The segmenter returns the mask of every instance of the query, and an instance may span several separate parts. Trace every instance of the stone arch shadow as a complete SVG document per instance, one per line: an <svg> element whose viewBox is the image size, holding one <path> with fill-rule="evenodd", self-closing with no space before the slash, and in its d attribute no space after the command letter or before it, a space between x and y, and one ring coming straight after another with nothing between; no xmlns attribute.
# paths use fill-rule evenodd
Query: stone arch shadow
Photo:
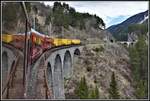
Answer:
<svg viewBox="0 0 150 101"><path fill-rule="evenodd" d="M52 67L50 62L48 62L47 65L46 73L47 77L48 84L49 90L51 90L52 95L53 93L53 78ZM53 96L52 97L53 99Z"/></svg>
<svg viewBox="0 0 150 101"><path fill-rule="evenodd" d="M5 50L2 54L2 82L3 80L2 85L2 89L4 87L6 78L7 78L7 75L9 70L7 69L9 69L8 66L8 55L6 51Z"/></svg>
<svg viewBox="0 0 150 101"><path fill-rule="evenodd" d="M53 94L55 99L64 99L65 95L64 97L64 80L63 76L62 63L61 58L59 54L57 54L55 58L54 64L53 79Z"/></svg>
<svg viewBox="0 0 150 101"><path fill-rule="evenodd" d="M74 55L80 55L81 54L80 49L76 48L74 52Z"/></svg>
<svg viewBox="0 0 150 101"><path fill-rule="evenodd" d="M5 83L8 74L10 71L12 65L16 59L16 56L14 54L9 48L5 47L2 46L2 53L1 51L2 59L2 66L1 64L2 68L1 66L2 74L2 90L4 86L6 82Z"/></svg>
<svg viewBox="0 0 150 101"><path fill-rule="evenodd" d="M72 58L71 53L67 50L64 55L63 66L63 70L64 78L69 78L71 75L73 70L72 63Z"/></svg>

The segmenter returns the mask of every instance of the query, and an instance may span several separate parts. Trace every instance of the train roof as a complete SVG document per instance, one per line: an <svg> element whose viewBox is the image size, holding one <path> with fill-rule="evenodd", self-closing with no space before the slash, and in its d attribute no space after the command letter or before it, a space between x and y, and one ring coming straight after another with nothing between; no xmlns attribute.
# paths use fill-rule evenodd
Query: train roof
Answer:
<svg viewBox="0 0 150 101"><path fill-rule="evenodd" d="M32 32L40 36L45 37L45 35L40 33L32 28L31 27L31 32Z"/></svg>
<svg viewBox="0 0 150 101"><path fill-rule="evenodd" d="M47 35L41 34L41 33L37 31L32 28L31 27L31 31L27 32L27 33L29 36L32 32L42 37L50 37ZM11 35L25 35L25 33L18 33L16 34L8 34Z"/></svg>

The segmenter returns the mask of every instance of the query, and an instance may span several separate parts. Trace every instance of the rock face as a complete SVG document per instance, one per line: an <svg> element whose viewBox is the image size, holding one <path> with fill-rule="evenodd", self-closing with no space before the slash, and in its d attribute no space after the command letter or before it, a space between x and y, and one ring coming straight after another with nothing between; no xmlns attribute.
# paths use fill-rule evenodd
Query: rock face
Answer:
<svg viewBox="0 0 150 101"><path fill-rule="evenodd" d="M128 52L122 47L114 43L102 43L100 44L90 44L85 46L83 51L78 59L75 59L73 76L68 80L67 80L65 85L67 98L76 98L75 93L74 95L74 90L81 77L85 76L87 81L88 86L91 87L97 85L99 89L101 99L106 98L108 98L108 90L112 73L114 71L116 76L117 84L118 82L119 93L121 96L121 98L134 98L134 90L131 84L132 80L131 71L130 72L130 67L128 64L129 59L128 56Z"/></svg>

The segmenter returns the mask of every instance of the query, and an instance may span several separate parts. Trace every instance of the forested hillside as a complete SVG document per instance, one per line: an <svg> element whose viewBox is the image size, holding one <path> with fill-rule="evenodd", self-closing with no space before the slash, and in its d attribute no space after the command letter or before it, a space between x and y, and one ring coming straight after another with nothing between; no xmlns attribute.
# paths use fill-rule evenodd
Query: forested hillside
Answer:
<svg viewBox="0 0 150 101"><path fill-rule="evenodd" d="M148 9L147 11L136 14L130 17L124 21L116 25L113 25L106 29L117 39L115 40L122 41L127 41L128 39L128 34L129 34L131 30L130 31L129 27L134 26L136 29L137 27L140 28L138 27L144 28L148 28Z"/></svg>
<svg viewBox="0 0 150 101"><path fill-rule="evenodd" d="M46 7L44 4L40 3L31 3L27 2L26 5L29 17L30 17L30 22L33 28L34 26L34 17L36 21L35 20L36 29L45 34L49 34L47 33L46 33L44 28L42 27L45 27L51 24L51 26L55 27L53 32L55 32L59 33L62 31L62 27L66 29L68 29L69 26L80 29L80 30L84 29L88 29L88 27L92 27L96 29L101 29L105 28L105 24L101 18L96 15L92 15L88 13L82 13L76 12L74 8L70 7L69 5L64 3L62 4L59 2L55 2L53 6L51 7ZM13 24L13 25L17 24L19 26L20 23L24 23L25 18L24 17L23 10L20 3L4 3L3 6L3 25L6 30L4 30L4 32L11 28L13 30L17 32L20 32L17 30L15 30L14 26L10 26ZM42 22L39 20L43 20L42 21L43 24L39 23ZM21 28L16 27L19 29ZM11 8L11 12L10 10Z"/></svg>
<svg viewBox="0 0 150 101"><path fill-rule="evenodd" d="M103 20L98 16L96 14L94 15L87 13L83 13L77 12L74 8L69 6L68 4L57 2L55 2L53 6L47 6L43 4L45 3L33 2L27 2L26 5L28 13L31 26L36 30L44 34L50 35L52 37L56 37L73 38L77 38L83 40L83 42L88 43L93 43L100 42L99 38L100 39L105 39L106 37L111 38L112 38L111 34L103 30L105 28L105 24ZM13 2L15 3L4 3L2 8L3 13L2 18L3 29L3 33L12 33L10 34L23 33L25 30L25 18L23 12L23 8L22 10L21 5L18 1L18 3Z"/></svg>
<svg viewBox="0 0 150 101"><path fill-rule="evenodd" d="M136 40L138 40L135 44L134 46L130 46L129 48L129 52L130 62L132 68L131 68L134 81L133 83L135 88L136 89L135 94L137 98L147 98L148 96L148 41L147 30L140 29L142 28L137 25L133 26L135 27L131 26L133 27L132 32L138 32L138 31L140 32L136 35L138 35L138 39ZM145 29L145 27L143 28Z"/></svg>

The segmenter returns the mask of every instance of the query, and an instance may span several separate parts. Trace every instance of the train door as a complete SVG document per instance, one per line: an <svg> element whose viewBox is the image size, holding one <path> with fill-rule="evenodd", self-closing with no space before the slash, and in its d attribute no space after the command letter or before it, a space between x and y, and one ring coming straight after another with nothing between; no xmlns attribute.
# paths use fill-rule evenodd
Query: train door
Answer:
<svg viewBox="0 0 150 101"><path fill-rule="evenodd" d="M32 42L31 53L31 57L32 61L36 60L42 53L43 52L42 45L42 41L41 37L40 37L34 33L32 33L31 36L32 41L30 42Z"/></svg>
<svg viewBox="0 0 150 101"><path fill-rule="evenodd" d="M35 52L36 52L35 49L36 48L35 45L36 38L34 34L35 33L31 33L31 46L30 44L31 52L31 62L33 60Z"/></svg>

